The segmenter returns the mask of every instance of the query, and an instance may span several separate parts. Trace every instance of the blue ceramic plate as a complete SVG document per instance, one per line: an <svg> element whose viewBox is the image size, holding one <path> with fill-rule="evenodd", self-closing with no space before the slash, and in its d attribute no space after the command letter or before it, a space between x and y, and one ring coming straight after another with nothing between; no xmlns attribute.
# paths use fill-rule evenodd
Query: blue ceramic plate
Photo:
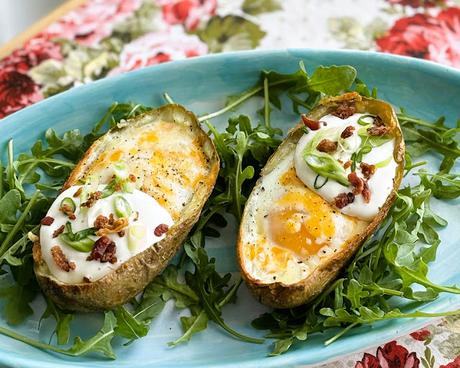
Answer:
<svg viewBox="0 0 460 368"><path fill-rule="evenodd" d="M166 91L177 101L198 114L214 111L224 103L226 97L247 88L256 81L261 69L273 69L284 72L297 71L299 60L303 60L310 71L319 65L340 64L352 64L367 84L378 88L379 97L422 117L434 118L444 114L451 122L460 116L458 97L460 93L460 71L419 60L375 53L342 51L285 50L223 54L164 64L78 87L20 111L0 122L0 148L10 139L14 137L16 152L28 150L33 142L49 127L54 127L59 133L74 127L87 132L114 101L132 101L154 106L163 104L162 93ZM116 347L117 361L108 361L98 356L70 358L39 350L0 335L0 365L19 367L146 367L174 366L193 367L221 366L238 367L262 366L275 367L322 362L357 350L376 345L422 326L427 320L416 319L398 320L357 328L343 338L327 347L323 345L327 335L315 335L286 354L276 357L267 357L270 341L263 345L248 344L234 340L212 324L203 332L196 335L189 343L173 348L167 346L168 342L176 339L181 333L176 310L169 303L159 318L154 321L148 336L126 347L120 344ZM460 213L459 202L435 202L434 209L452 224L441 232L442 242L436 262L430 266L430 276L434 281L445 284L460 284L460 272L458 267L460 234L456 226ZM249 335L263 335L250 327L250 321L265 309L252 298L243 286L236 305L227 306L224 310L225 319L238 330ZM209 253L217 258L218 269L223 272L237 272L234 252L235 224L228 229L227 235L209 244ZM34 301L35 315L15 329L22 334L48 341L52 328L51 322L39 334L37 328L38 320L43 310L43 300ZM96 315L79 316L72 326L84 338L100 326L101 320ZM424 311L436 312L453 309L460 304L460 297L441 295L437 300L423 307ZM276 113L272 118L285 132L297 117L287 113ZM241 109L246 112L256 111L256 101ZM223 118L214 122L220 127L225 126Z"/></svg>

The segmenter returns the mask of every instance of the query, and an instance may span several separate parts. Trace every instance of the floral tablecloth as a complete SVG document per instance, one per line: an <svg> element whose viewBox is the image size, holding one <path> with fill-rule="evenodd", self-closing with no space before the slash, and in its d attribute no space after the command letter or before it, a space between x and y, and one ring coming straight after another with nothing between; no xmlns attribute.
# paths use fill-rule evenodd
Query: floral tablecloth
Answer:
<svg viewBox="0 0 460 368"><path fill-rule="evenodd" d="M89 0L83 4L56 20L0 61L0 119L26 106L80 84L146 66L199 55L237 50L297 47L324 48L347 48L380 51L422 58L460 68L460 0L190 0ZM320 367L391 368L443 367L460 368L460 319L448 318L401 338L325 365Z"/></svg>

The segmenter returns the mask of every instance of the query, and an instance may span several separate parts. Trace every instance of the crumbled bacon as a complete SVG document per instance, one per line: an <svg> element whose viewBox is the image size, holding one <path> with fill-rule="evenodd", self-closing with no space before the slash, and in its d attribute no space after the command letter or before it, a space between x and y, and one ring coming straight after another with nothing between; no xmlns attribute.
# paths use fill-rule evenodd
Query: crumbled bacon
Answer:
<svg viewBox="0 0 460 368"><path fill-rule="evenodd" d="M318 144L316 148L319 151L328 153L333 152L337 150L338 143L330 140L328 139L322 139Z"/></svg>
<svg viewBox="0 0 460 368"><path fill-rule="evenodd" d="M60 206L59 210L65 214L70 220L75 220L76 218L76 216L73 210L69 204L68 204L65 203Z"/></svg>
<svg viewBox="0 0 460 368"><path fill-rule="evenodd" d="M355 196L353 193L349 192L350 193L341 193L334 198L335 206L340 209L341 209L354 202Z"/></svg>
<svg viewBox="0 0 460 368"><path fill-rule="evenodd" d="M109 220L106 216L102 215L98 215L94 222L93 227L97 230L101 229L105 227L109 224Z"/></svg>
<svg viewBox="0 0 460 368"><path fill-rule="evenodd" d="M121 237L125 236L125 230L122 230L117 233L119 237Z"/></svg>
<svg viewBox="0 0 460 368"><path fill-rule="evenodd" d="M362 192L364 188L364 180L358 177L357 173L354 171L349 174L348 175L348 180L353 187L353 194L357 195L362 193Z"/></svg>
<svg viewBox="0 0 460 368"><path fill-rule="evenodd" d="M160 224L155 228L154 233L154 235L158 237L162 236L164 234L169 230L169 226L165 224Z"/></svg>
<svg viewBox="0 0 460 368"><path fill-rule="evenodd" d="M91 281L88 277L84 276L83 279L84 282L86 283L90 283Z"/></svg>
<svg viewBox="0 0 460 368"><path fill-rule="evenodd" d="M89 208L93 206L96 201L102 198L102 192L100 191L97 191L90 193L87 200L80 205L83 207L87 207Z"/></svg>
<svg viewBox="0 0 460 368"><path fill-rule="evenodd" d="M355 106L351 105L350 105L347 103L343 103L339 105L338 105L336 109L332 114L342 119L345 119L351 116L355 113L356 109Z"/></svg>
<svg viewBox="0 0 460 368"><path fill-rule="evenodd" d="M116 263L117 259L115 255L116 251L116 244L110 238L106 236L102 236L96 241L90 254L87 258L87 261L98 260L102 263L110 262L112 264Z"/></svg>
<svg viewBox="0 0 460 368"><path fill-rule="evenodd" d="M102 215L99 215L94 222L94 226L97 230L96 235L101 236L107 235L111 233L118 233L124 229L129 223L127 218L123 218L115 219L113 214L110 214L108 218Z"/></svg>
<svg viewBox="0 0 460 368"><path fill-rule="evenodd" d="M61 225L60 227L53 232L52 237L55 238L57 237L64 232L65 226L66 225Z"/></svg>
<svg viewBox="0 0 460 368"><path fill-rule="evenodd" d="M354 189L353 190L353 194L357 195L360 194L362 195L365 203L369 203L371 195L368 185L367 180L362 179L357 176L356 172L353 172L348 175L348 178L349 182L353 185Z"/></svg>
<svg viewBox="0 0 460 368"><path fill-rule="evenodd" d="M316 120L310 119L305 115L303 113L301 116L302 121L306 127L307 126L309 129L314 130L318 130L320 127L320 122Z"/></svg>
<svg viewBox="0 0 460 368"><path fill-rule="evenodd" d="M353 131L356 129L352 126L348 126L342 131L341 136L341 138L345 139L348 138L353 135Z"/></svg>
<svg viewBox="0 0 460 368"><path fill-rule="evenodd" d="M50 216L47 216L40 220L41 225L48 226L49 226L54 222L54 218Z"/></svg>
<svg viewBox="0 0 460 368"><path fill-rule="evenodd" d="M77 267L76 266L74 262L69 262L69 261L59 246L53 246L51 249L51 254L53 258L54 261L59 268L66 272L70 272L68 271L73 270Z"/></svg>
<svg viewBox="0 0 460 368"><path fill-rule="evenodd" d="M344 169L348 169L350 166L351 168L352 162L353 161L350 160L346 161L343 165Z"/></svg>
<svg viewBox="0 0 460 368"><path fill-rule="evenodd" d="M382 136L386 134L390 131L390 128L386 126L382 125L375 125L373 126L368 128L367 131L370 136Z"/></svg>
<svg viewBox="0 0 460 368"><path fill-rule="evenodd" d="M83 188L84 187L80 187L73 195L74 199L75 197L79 197L81 195Z"/></svg>
<svg viewBox="0 0 460 368"><path fill-rule="evenodd" d="M364 187L362 193L361 193L363 197L365 203L369 203L370 201L371 196L370 189L369 189L367 181L364 181Z"/></svg>
<svg viewBox="0 0 460 368"><path fill-rule="evenodd" d="M375 165L369 164L362 162L360 164L360 168L364 177L367 179L368 179L375 173L376 169Z"/></svg>
<svg viewBox="0 0 460 368"><path fill-rule="evenodd" d="M129 180L134 183L135 181L136 183L136 176L132 174L129 174Z"/></svg>

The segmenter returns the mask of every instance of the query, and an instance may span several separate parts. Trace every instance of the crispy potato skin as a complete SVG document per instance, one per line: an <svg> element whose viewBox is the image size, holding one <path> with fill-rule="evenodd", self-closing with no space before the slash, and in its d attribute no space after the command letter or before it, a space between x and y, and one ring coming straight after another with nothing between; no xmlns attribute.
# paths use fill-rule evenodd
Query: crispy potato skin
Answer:
<svg viewBox="0 0 460 368"><path fill-rule="evenodd" d="M192 129L205 153L209 172L208 177L198 183L194 189L194 194L189 203L185 206L178 222L172 226L164 239L128 260L115 270L96 281L76 284L68 284L61 282L51 275L47 266L41 256L40 244L35 242L33 251L34 261L34 269L38 282L44 293L48 296L60 307L66 310L79 311L87 311L108 310L127 302L145 288L166 266L179 249L193 226L199 218L202 209L214 186L219 171L219 158L211 139L200 127L194 114L186 110L182 106L173 104L165 106L142 115L130 121L130 125L135 124L147 115L151 116L151 124L162 120L173 121L179 124L186 124ZM63 190L77 183L84 175L91 162L99 154L107 135L111 134L111 130L105 135L97 140L89 149L73 171L63 186ZM124 129L128 127L123 127L117 130Z"/></svg>
<svg viewBox="0 0 460 368"><path fill-rule="evenodd" d="M337 105L343 102L347 102L355 105L358 112L367 112L377 114L381 117L385 125L395 128L394 133L396 140L394 155L398 168L394 181L394 190L388 197L378 214L369 224L364 231L350 239L344 251L336 253L323 262L306 278L294 284L285 284L278 282L267 284L252 277L246 270L244 266L242 237L243 226L240 226L239 239L237 245L237 257L242 276L251 292L259 302L273 308L290 308L305 304L317 297L338 275L341 270L346 266L356 252L367 238L373 234L387 215L396 197L396 192L400 185L403 176L405 148L401 130L396 116L391 106L381 101L363 97L354 92L335 97L323 99L317 107L309 113L309 118L318 119L334 110ZM270 172L286 154L290 152L303 134L301 128L304 124L300 123L289 132L287 137L268 161L261 174L261 178ZM248 214L244 211L242 223L246 221Z"/></svg>

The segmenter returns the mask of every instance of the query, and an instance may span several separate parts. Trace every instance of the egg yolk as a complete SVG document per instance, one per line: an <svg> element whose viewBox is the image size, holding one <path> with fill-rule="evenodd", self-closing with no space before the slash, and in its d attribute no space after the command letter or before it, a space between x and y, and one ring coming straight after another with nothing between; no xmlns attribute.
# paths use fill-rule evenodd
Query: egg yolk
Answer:
<svg viewBox="0 0 460 368"><path fill-rule="evenodd" d="M333 208L328 205L320 196L313 192L309 191L304 191L300 192L290 192L282 196L276 203L273 210L268 215L266 225L269 236L269 240L278 246L291 251L301 258L306 258L317 253L321 248L330 242L335 232L335 228L333 218Z"/></svg>

